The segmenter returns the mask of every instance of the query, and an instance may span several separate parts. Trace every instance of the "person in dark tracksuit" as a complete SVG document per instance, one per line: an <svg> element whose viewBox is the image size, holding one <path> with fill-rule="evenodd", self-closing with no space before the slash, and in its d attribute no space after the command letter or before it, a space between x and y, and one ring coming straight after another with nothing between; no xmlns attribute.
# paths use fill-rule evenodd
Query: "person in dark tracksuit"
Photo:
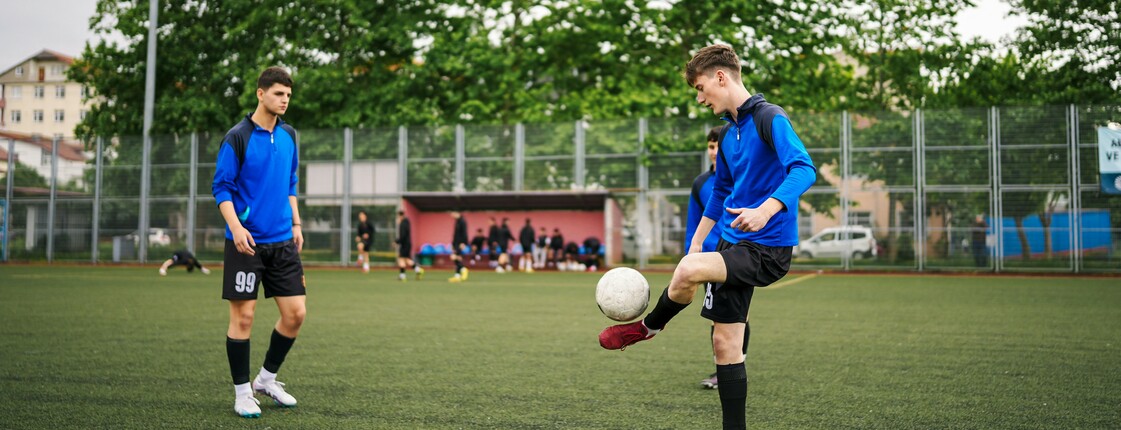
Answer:
<svg viewBox="0 0 1121 430"><path fill-rule="evenodd" d="M468 269L464 266L462 261L463 257L469 250L467 227L466 221L463 218L461 213L457 211L452 211L451 215L454 220L454 226L452 244L452 259L456 267L454 275L447 280L450 282L459 282L466 281L468 277Z"/></svg>
<svg viewBox="0 0 1121 430"><path fill-rule="evenodd" d="M534 244L536 238L530 219L526 217L526 222L519 234L519 242L523 249L522 257L519 261L519 269L525 272L534 272L534 255L535 251Z"/></svg>
<svg viewBox="0 0 1121 430"><path fill-rule="evenodd" d="M408 266L413 268L417 281L421 279L424 273L424 269L412 258L412 253L413 245L411 233L411 222L405 215L405 211L398 211L397 215L398 233L396 241L397 249L397 264L399 268L398 280L404 282L406 279L405 271Z"/></svg>

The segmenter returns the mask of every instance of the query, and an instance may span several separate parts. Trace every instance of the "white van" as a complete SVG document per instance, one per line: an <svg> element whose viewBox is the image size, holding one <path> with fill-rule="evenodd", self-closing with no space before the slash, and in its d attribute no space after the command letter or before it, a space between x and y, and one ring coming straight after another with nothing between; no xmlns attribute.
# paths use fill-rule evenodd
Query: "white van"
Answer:
<svg viewBox="0 0 1121 430"><path fill-rule="evenodd" d="M808 239L801 242L794 250L795 256L805 258L813 258L832 257L837 258L847 255L853 259L874 258L877 254L877 244L870 228L862 226L843 226L824 229Z"/></svg>

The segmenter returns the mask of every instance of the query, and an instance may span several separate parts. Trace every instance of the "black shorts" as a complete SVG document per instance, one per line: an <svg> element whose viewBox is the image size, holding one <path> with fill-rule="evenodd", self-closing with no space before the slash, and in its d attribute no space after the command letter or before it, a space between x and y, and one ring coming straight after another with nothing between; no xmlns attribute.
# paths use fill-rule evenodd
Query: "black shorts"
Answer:
<svg viewBox="0 0 1121 430"><path fill-rule="evenodd" d="M701 310L701 316L718 323L741 323L746 322L752 296L755 288L770 285L785 276L791 265L792 247L771 247L744 240L733 245L721 238L716 249L723 257L728 276L724 283L709 283L705 285L705 296Z"/></svg>
<svg viewBox="0 0 1121 430"><path fill-rule="evenodd" d="M397 254L399 258L412 258L411 250L412 252L412 246L411 242L406 244L400 244L398 247L398 252Z"/></svg>
<svg viewBox="0 0 1121 430"><path fill-rule="evenodd" d="M258 287L263 284L266 298L277 296L297 296L306 295L306 288L301 260L295 244L292 240L267 244L258 244L254 247L256 254L251 256L238 252L232 240L226 239L225 246L223 290L222 298L228 300L257 300Z"/></svg>
<svg viewBox="0 0 1121 430"><path fill-rule="evenodd" d="M359 242L362 244L362 248L361 248L363 252L369 252L372 248L372 240L364 240Z"/></svg>

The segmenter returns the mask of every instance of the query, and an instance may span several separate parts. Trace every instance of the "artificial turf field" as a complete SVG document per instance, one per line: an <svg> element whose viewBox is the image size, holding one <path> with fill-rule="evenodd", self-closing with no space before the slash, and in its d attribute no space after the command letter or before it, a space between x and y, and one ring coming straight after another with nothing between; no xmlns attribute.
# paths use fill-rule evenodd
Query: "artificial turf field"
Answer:
<svg viewBox="0 0 1121 430"><path fill-rule="evenodd" d="M615 429L712 429L721 426L718 393L700 388L698 382L713 371L706 321L698 316L700 299L654 339L621 351L602 351L595 337L610 322L597 311L592 295L598 274L571 273L499 274L475 269L464 284L446 283L448 272L430 271L422 281L396 282L394 271L307 270L309 316L278 377L300 402L296 409L282 409L262 398L262 418L250 420L235 416L224 345L228 308L220 299L221 270L209 276L175 269L164 279L153 268L134 268L0 265L0 428L140 428ZM1121 429L1121 278L790 275L785 287L757 290L752 307L747 412L749 429L868 429ZM272 300L259 303L252 348L253 376L259 368L277 312ZM668 281L670 273L647 273L655 296Z"/></svg>

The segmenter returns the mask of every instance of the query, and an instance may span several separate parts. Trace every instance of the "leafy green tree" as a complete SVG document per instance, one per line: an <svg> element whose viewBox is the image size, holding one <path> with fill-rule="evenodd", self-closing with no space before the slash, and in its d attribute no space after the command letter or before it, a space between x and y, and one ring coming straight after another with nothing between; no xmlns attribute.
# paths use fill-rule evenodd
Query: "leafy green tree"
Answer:
<svg viewBox="0 0 1121 430"><path fill-rule="evenodd" d="M1015 13L1026 17L1028 22L1015 37L1014 44L1028 58L1036 59L1052 68L1049 80L1039 81L1044 92L1044 101L1048 103L1121 103L1121 65L1117 60L1121 55L1121 30L1118 26L1121 21L1121 5L1112 0L1093 0L1073 2L1054 0L1011 0Z"/></svg>

